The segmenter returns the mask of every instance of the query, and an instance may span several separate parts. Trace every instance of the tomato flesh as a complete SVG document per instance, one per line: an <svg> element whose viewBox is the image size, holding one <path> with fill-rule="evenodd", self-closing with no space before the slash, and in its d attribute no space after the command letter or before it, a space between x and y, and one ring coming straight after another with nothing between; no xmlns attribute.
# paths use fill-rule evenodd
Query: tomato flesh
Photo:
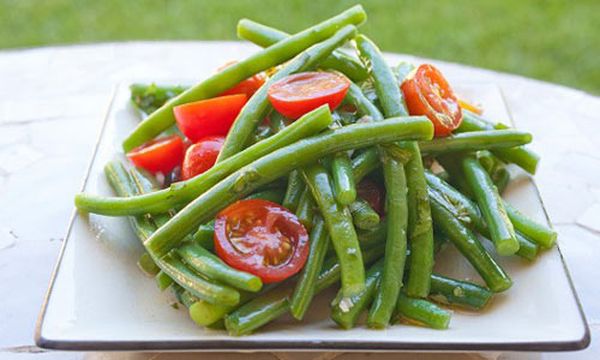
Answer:
<svg viewBox="0 0 600 360"><path fill-rule="evenodd" d="M332 111L340 105L346 94L350 85L350 81L345 77L336 73L324 72L305 72L288 76L272 84L268 90L268 96L271 103L276 110L283 115L291 119L296 119L326 103Z"/></svg>
<svg viewBox="0 0 600 360"><path fill-rule="evenodd" d="M295 215L285 208L275 203L260 199L252 199L239 201L227 207L218 214L215 221L215 232L214 239L216 252L223 261L234 268L251 273L261 278L264 283L278 282L287 279L301 270L307 260L309 247L309 238L306 230Z"/></svg>
<svg viewBox="0 0 600 360"><path fill-rule="evenodd" d="M357 195L368 203L380 216L384 216L384 200L385 196L383 188L371 179L366 178L361 181L358 186L357 191Z"/></svg>
<svg viewBox="0 0 600 360"><path fill-rule="evenodd" d="M185 154L182 167L181 174L182 180L186 180L196 176L210 169L215 163L224 142L225 138L221 136L210 136L202 139L188 148Z"/></svg>
<svg viewBox="0 0 600 360"><path fill-rule="evenodd" d="M177 106L173 109L177 125L183 134L194 143L207 136L225 136L228 132L239 113L247 101L246 95L242 94L223 96L214 98L185 104Z"/></svg>
<svg viewBox="0 0 600 360"><path fill-rule="evenodd" d="M259 73L242 81L231 88L223 92L220 96L232 95L237 94L245 94L249 98L265 83L266 79L263 73ZM236 61L230 61L218 69L218 72L238 62Z"/></svg>
<svg viewBox="0 0 600 360"><path fill-rule="evenodd" d="M164 174L168 173L175 167L180 165L183 158L185 146L183 141L178 135L167 136L169 137L158 138L150 141L128 152L127 156L134 165L144 169L152 173L156 173L160 172Z"/></svg>
<svg viewBox="0 0 600 360"><path fill-rule="evenodd" d="M448 83L439 70L429 64L420 65L402 84L401 88L405 97L408 110L411 115L426 115L434 125L435 136L444 136L448 135L459 126L462 119L462 112L456 96Z"/></svg>

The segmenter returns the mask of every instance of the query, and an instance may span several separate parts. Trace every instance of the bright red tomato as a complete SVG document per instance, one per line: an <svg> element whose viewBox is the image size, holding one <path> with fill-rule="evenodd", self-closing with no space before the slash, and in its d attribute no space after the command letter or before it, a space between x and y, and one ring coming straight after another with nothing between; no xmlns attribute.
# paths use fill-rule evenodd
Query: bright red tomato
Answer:
<svg viewBox="0 0 600 360"><path fill-rule="evenodd" d="M135 166L140 167L150 172L167 174L174 168L180 165L183 158L185 148L183 140L178 135L174 135L152 140L134 149L127 153L127 157L132 161Z"/></svg>
<svg viewBox="0 0 600 360"><path fill-rule="evenodd" d="M247 101L246 95L242 94L237 94L213 98L185 104L174 107L174 114L178 127L184 135L194 143L206 136L225 136L228 132L237 116Z"/></svg>
<svg viewBox="0 0 600 360"><path fill-rule="evenodd" d="M185 159L184 157L181 173L182 180L187 180L208 170L214 165L224 142L225 137L219 136L211 136L202 139L188 148L185 154Z"/></svg>
<svg viewBox="0 0 600 360"><path fill-rule="evenodd" d="M419 66L415 72L408 76L406 80L402 83L401 88L404 94L410 115L425 115L432 121L435 131L435 136L444 136L448 135L459 126L462 119L462 112L456 96L448 83L439 70L429 64L424 64Z"/></svg>
<svg viewBox="0 0 600 360"><path fill-rule="evenodd" d="M324 72L305 72L288 76L274 83L268 90L268 96L271 103L276 110L283 115L291 119L296 119L309 112L327 103L332 111L339 106L346 94L350 85L350 81L342 75L336 73Z"/></svg>
<svg viewBox="0 0 600 360"><path fill-rule="evenodd" d="M220 95L221 96L239 94L245 94L249 98L265 83L266 77L261 73L260 73L253 76L242 81L233 87L227 90ZM219 70L222 70L238 62L236 61L231 61L222 66Z"/></svg>
<svg viewBox="0 0 600 360"><path fill-rule="evenodd" d="M367 178L360 181L358 186L357 191L358 196L366 201L380 216L384 216L384 200L385 196L384 191L382 187L372 180Z"/></svg>
<svg viewBox="0 0 600 360"><path fill-rule="evenodd" d="M301 270L307 260L309 248L309 238L306 230L295 215L285 208L275 203L260 199L238 201L221 211L216 217L214 239L216 252L223 261L234 268L251 273L261 278L264 283L278 282L287 279Z"/></svg>

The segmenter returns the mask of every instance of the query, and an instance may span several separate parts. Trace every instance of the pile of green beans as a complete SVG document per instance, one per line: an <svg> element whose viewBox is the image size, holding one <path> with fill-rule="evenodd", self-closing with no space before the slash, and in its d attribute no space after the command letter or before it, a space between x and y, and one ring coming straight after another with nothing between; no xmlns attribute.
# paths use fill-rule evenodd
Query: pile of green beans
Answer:
<svg viewBox="0 0 600 360"><path fill-rule="evenodd" d="M106 197L83 193L74 197L78 211L110 216L128 216L133 231L144 247L137 264L144 274L154 278L160 290L170 289L198 326L223 330L234 336L249 334L289 312L298 322L303 320L320 292L337 285L337 294L330 305L331 319L343 329L353 329L366 312L366 326L380 330L399 322L443 330L450 326L451 314L444 306L479 312L493 300L495 294L509 290L513 282L498 257L514 255L531 262L556 243L557 233L549 226L524 215L502 198L516 165L534 175L540 158L526 146L533 140L531 134L491 122L464 109L461 125L449 136L434 138L433 124L426 116L410 116L400 85L416 67L407 62L391 68L374 42L357 30L367 17L361 6L356 6L298 33L291 34L244 18L238 22L237 35L265 48L190 87L132 84L131 101L144 118L122 144L125 152L165 134L175 133L173 109L177 105L213 98L253 75L269 71L265 83L250 97L235 120L214 166L193 178L160 187L157 177L115 160L105 166L105 175L116 196ZM235 201L259 198L280 204L296 216L309 235L308 258L300 271L285 281L265 285L259 276L228 266L215 252L215 216ZM272 108L268 95L271 85L287 76L306 71L334 71L347 77L350 83L341 109L322 105L292 121ZM479 283L456 279L434 272L434 260L445 257L444 246L454 246L480 277ZM361 181L379 184L384 211L363 191ZM485 239L494 245L488 249L482 243Z"/></svg>

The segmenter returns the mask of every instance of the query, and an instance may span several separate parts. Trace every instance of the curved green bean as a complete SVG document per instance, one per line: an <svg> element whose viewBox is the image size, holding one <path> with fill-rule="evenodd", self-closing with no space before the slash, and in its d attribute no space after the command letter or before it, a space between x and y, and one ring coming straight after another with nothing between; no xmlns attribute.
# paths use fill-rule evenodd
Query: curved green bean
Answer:
<svg viewBox="0 0 600 360"><path fill-rule="evenodd" d="M356 232L352 222L352 217L347 207L344 207L337 203L333 191L331 179L325 168L319 164L315 164L303 169L302 173L306 184L319 208L321 214L323 218L342 269L342 291L346 297L350 297L358 293L364 289L365 276L364 271L364 265Z"/></svg>
<svg viewBox="0 0 600 360"><path fill-rule="evenodd" d="M237 30L237 34L239 38L249 41L261 47L267 47L272 45L289 37L290 35L284 32L250 20L244 19L238 22ZM367 78L368 74L367 70L363 67L361 63L356 60L352 57L337 49L320 63L323 68L336 70L348 76L352 81L359 82Z"/></svg>
<svg viewBox="0 0 600 360"><path fill-rule="evenodd" d="M242 151L246 146L251 135L255 130L258 125L265 117L269 111L270 105L267 94L268 90L272 84L291 74L307 70L313 67L321 61L334 50L353 37L356 33L356 28L352 25L346 25L329 38L320 43L314 45L296 57L285 65L265 82L260 88L249 100L244 106L231 127L227 135L217 158L218 163Z"/></svg>
<svg viewBox="0 0 600 360"><path fill-rule="evenodd" d="M521 213L511 205L505 202L503 202L508 216L515 228L517 230L530 239L534 241L542 247L546 249L550 248L555 244L557 237L557 232L553 229L547 226L537 222Z"/></svg>
<svg viewBox="0 0 600 360"><path fill-rule="evenodd" d="M148 118L141 122L137 127L124 141L123 148L127 152L153 138L165 130L174 123L173 107L182 104L213 97L218 95L242 81L260 72L287 61L311 46L330 37L345 25L350 24L358 25L365 21L366 14L361 6L357 5L329 19L298 33L222 70L182 93L151 114Z"/></svg>

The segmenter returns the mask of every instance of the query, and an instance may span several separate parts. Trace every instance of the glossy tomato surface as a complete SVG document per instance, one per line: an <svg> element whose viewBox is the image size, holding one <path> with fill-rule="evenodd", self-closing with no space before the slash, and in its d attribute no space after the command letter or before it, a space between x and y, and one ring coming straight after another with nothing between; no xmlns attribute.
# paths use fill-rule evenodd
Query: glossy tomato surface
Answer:
<svg viewBox="0 0 600 360"><path fill-rule="evenodd" d="M245 94L249 98L266 82L266 77L263 73L259 73L242 81L233 87L227 90L220 95L221 96L239 94ZM219 72L220 71L238 62L236 61L231 61L219 68Z"/></svg>
<svg viewBox="0 0 600 360"><path fill-rule="evenodd" d="M220 258L229 265L237 269L248 272L260 277L264 283L270 283L282 281L299 272L307 261L309 246L309 238L306 230L295 215L285 208L275 203L260 199L239 201L227 207L218 214L215 221L215 249Z"/></svg>
<svg viewBox="0 0 600 360"><path fill-rule="evenodd" d="M342 75L336 73L324 72L305 72L288 76L272 84L268 90L268 96L271 103L276 110L283 115L291 119L296 119L326 103L332 111L339 106L346 94L350 85L350 81Z"/></svg>
<svg viewBox="0 0 600 360"><path fill-rule="evenodd" d="M185 180L189 179L206 171L214 165L224 142L225 137L219 136L211 136L202 139L188 148L183 161L181 172L181 179Z"/></svg>
<svg viewBox="0 0 600 360"><path fill-rule="evenodd" d="M177 166L181 164L184 155L185 147L183 140L176 135L166 137L158 138L150 141L128 152L127 156L134 165L153 173L160 172L164 174L168 173Z"/></svg>
<svg viewBox="0 0 600 360"><path fill-rule="evenodd" d="M173 110L177 125L181 132L194 143L207 136L225 136L228 132L240 111L247 101L246 95L242 94L223 96L176 106Z"/></svg>
<svg viewBox="0 0 600 360"><path fill-rule="evenodd" d="M433 66L428 64L423 64L418 67L415 72L411 73L402 84L401 88L405 97L408 110L411 115L425 115L432 121L435 131L435 136L444 136L448 135L459 126L462 118L462 113L457 98L449 84L439 70Z"/></svg>

